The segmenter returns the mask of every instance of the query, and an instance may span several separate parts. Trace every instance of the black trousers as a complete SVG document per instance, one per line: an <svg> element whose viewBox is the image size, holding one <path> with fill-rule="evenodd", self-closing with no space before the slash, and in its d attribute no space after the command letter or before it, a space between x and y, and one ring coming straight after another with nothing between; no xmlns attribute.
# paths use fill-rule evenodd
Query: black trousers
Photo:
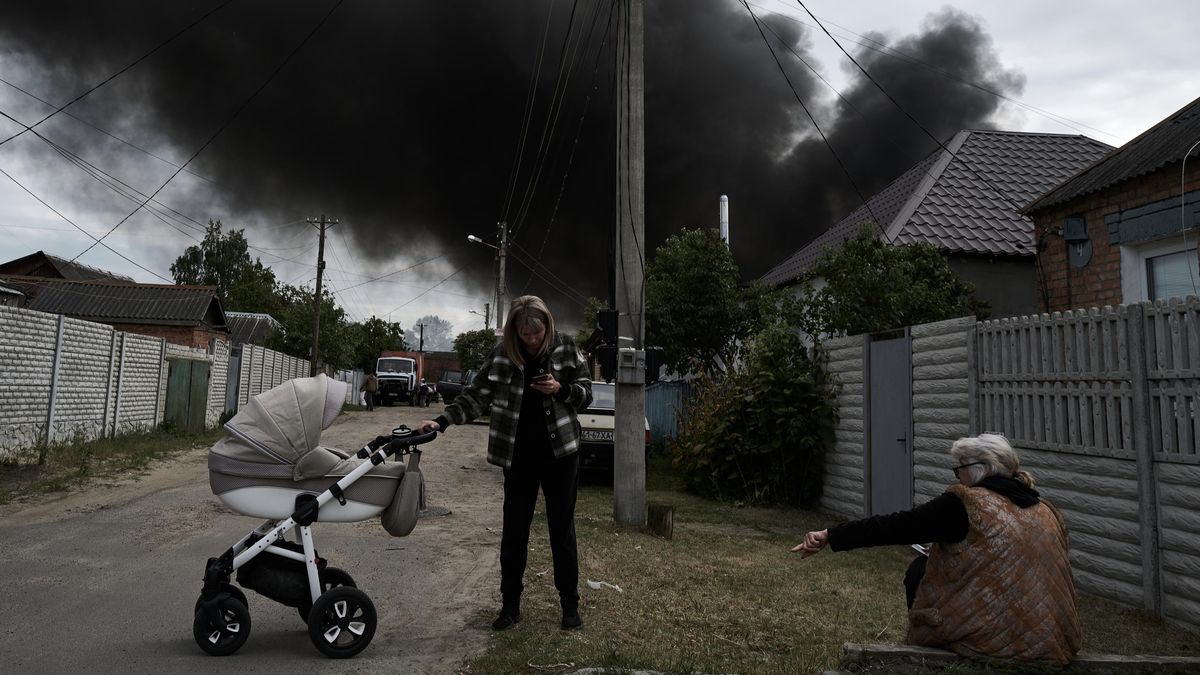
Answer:
<svg viewBox="0 0 1200 675"><path fill-rule="evenodd" d="M523 577L527 564L529 535L539 487L545 498L550 543L553 558L554 580L563 608L578 608L578 559L574 518L579 474L579 456L577 452L562 458L555 458L551 450L547 449L522 453L518 448L512 467L504 471L503 525L500 556L501 568L501 593L506 604L516 604L523 590Z"/></svg>

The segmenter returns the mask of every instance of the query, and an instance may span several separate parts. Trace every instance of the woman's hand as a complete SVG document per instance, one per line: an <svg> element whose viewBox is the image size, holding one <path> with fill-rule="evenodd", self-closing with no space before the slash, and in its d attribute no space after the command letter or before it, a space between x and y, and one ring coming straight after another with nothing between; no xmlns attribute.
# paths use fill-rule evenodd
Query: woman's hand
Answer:
<svg viewBox="0 0 1200 675"><path fill-rule="evenodd" d="M434 430L439 431L443 431L440 425L435 420L422 420L418 426L418 430L422 433L427 433Z"/></svg>
<svg viewBox="0 0 1200 675"><path fill-rule="evenodd" d="M563 386L553 377L549 377L541 380L535 379L530 386L537 391L546 395L551 396L555 395Z"/></svg>
<svg viewBox="0 0 1200 675"><path fill-rule="evenodd" d="M806 558L821 551L828 544L828 529L817 531L811 531L806 534L802 543L797 545L790 550L793 552L801 552L801 558Z"/></svg>

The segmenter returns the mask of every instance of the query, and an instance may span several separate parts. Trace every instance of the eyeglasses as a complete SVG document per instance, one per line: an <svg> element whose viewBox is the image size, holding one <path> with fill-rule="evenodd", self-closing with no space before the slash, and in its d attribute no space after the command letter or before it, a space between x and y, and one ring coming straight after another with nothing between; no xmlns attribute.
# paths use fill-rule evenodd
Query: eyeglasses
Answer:
<svg viewBox="0 0 1200 675"><path fill-rule="evenodd" d="M953 467L953 471L957 479L958 473L961 469L965 469L972 466L979 465L986 465L986 462L978 461Z"/></svg>

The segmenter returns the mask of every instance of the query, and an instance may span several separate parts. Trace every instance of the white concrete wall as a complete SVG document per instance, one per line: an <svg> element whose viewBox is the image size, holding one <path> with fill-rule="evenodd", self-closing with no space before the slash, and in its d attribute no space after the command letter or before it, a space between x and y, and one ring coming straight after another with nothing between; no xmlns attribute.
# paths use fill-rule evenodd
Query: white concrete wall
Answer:
<svg viewBox="0 0 1200 675"><path fill-rule="evenodd" d="M837 401L839 419L835 429L835 445L825 457L825 481L819 504L821 511L846 519L858 518L864 516L863 447L864 413L864 361L864 340L862 336L831 339L822 345L828 354L828 370L839 386Z"/></svg>

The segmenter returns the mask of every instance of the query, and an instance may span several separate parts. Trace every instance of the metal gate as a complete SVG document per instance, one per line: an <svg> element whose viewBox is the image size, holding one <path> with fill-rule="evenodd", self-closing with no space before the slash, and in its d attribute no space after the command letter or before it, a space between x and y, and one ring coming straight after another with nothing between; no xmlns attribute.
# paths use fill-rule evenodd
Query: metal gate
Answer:
<svg viewBox="0 0 1200 675"><path fill-rule="evenodd" d="M911 388L911 338L906 329L902 337L872 340L869 347L869 407L866 476L869 486L867 491L869 515L882 514L913 508Z"/></svg>
<svg viewBox="0 0 1200 675"><path fill-rule="evenodd" d="M192 433L202 432L205 428L211 363L205 361L182 359L168 359L168 386L165 407L165 421L177 430Z"/></svg>

